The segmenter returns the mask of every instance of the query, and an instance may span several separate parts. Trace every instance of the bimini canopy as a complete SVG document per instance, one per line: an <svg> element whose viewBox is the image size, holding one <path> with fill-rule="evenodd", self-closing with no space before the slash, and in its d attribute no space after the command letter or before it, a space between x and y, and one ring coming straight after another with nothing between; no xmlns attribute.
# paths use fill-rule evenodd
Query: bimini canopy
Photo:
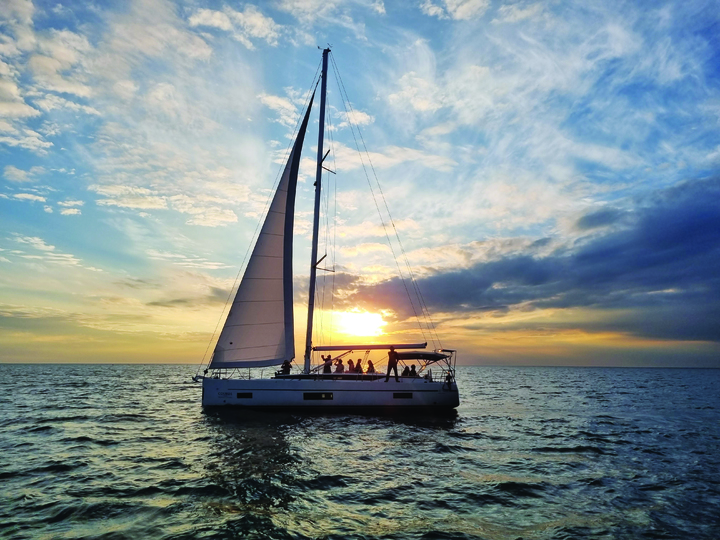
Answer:
<svg viewBox="0 0 720 540"><path fill-rule="evenodd" d="M445 360L451 356L449 355L436 352L416 351L408 351L404 352L398 352L398 359L406 361L411 360L423 360L428 363L431 363Z"/></svg>
<svg viewBox="0 0 720 540"><path fill-rule="evenodd" d="M427 346L427 342L423 343L407 344L378 344L364 345L360 344L354 345L343 345L317 346L313 347L313 351L350 351L373 350L389 350L391 346L395 349L425 348Z"/></svg>

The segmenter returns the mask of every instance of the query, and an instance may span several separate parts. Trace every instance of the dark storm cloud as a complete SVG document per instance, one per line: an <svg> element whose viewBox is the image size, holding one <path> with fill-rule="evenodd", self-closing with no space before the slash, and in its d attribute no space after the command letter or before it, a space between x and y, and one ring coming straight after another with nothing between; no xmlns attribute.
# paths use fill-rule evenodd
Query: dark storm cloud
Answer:
<svg viewBox="0 0 720 540"><path fill-rule="evenodd" d="M614 224L622 218L625 214L620 210L609 208L589 213L583 216L577 221L576 226L579 230L589 230Z"/></svg>
<svg viewBox="0 0 720 540"><path fill-rule="evenodd" d="M571 250L558 251L546 257L515 256L477 264L470 268L436 274L420 280L418 284L431 311L463 312L502 311L522 304L525 309L564 308L618 309L625 313L611 323L597 323L613 330L651 337L687 340L720 341L720 181L713 179L690 182L657 193L639 203L633 213L633 220L603 235L580 239ZM398 279L361 289L356 296L372 305L400 309L408 305L405 289ZM585 229L595 229L602 224L617 223L623 213L611 213L585 220Z"/></svg>

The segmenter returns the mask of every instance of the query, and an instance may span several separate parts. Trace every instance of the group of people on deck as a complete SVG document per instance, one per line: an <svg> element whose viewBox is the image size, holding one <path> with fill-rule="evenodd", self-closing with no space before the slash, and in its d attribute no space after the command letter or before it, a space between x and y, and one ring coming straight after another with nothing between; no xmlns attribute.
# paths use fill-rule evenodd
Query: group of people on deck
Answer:
<svg viewBox="0 0 720 540"><path fill-rule="evenodd" d="M333 373L331 365L335 365L334 373L339 374L345 373L368 374L373 374L377 372L371 359L367 361L367 369L363 369L362 363L362 359L358 358L355 364L351 358L348 361L347 371L343 362L342 358L337 358L333 361L332 357L329 353L326 357L321 355L323 362L323 374ZM395 378L399 383L397 366L399 361L398 354L392 345L388 355L388 367L385 382L388 382L391 372L394 372ZM405 366L401 376L406 377L419 377L414 364L410 366ZM291 362L285 359L278 374L286 375L290 374Z"/></svg>
<svg viewBox="0 0 720 540"><path fill-rule="evenodd" d="M343 362L342 358L338 358L333 361L331 354L326 356L321 355L323 362L323 373L327 374L331 373L342 374L342 373L373 374L377 372L371 359L367 361L367 369L363 370L362 359L358 358L356 363L351 359L348 360L347 370ZM396 381L399 381L397 368L398 358L397 353L391 345L388 357L388 367L386 381L388 381L391 371L394 371ZM416 370L415 365L409 367L405 366L401 376L408 377L418 377ZM336 367L332 371L332 365Z"/></svg>
<svg viewBox="0 0 720 540"><path fill-rule="evenodd" d="M362 363L362 359L357 359L357 363L354 363L352 359L348 360L347 370L344 364L342 358L338 358L333 362L331 355L329 355L327 357L320 355L324 362L323 373L331 373L333 372L331 367L334 363L335 367L334 373L356 373L361 374L365 373L370 374L376 373L376 371L372 360L368 360L367 365L367 369L363 369Z"/></svg>

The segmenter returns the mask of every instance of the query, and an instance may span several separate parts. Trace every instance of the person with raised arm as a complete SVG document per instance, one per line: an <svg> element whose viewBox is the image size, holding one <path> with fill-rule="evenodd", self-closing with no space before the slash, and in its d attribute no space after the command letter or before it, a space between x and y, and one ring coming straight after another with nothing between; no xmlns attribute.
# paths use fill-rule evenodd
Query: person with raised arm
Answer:
<svg viewBox="0 0 720 540"><path fill-rule="evenodd" d="M398 360L398 353L395 351L394 346L391 345L388 355L388 365L385 383L389 381L391 370L394 370L395 378L396 382L400 382L398 376L397 366Z"/></svg>

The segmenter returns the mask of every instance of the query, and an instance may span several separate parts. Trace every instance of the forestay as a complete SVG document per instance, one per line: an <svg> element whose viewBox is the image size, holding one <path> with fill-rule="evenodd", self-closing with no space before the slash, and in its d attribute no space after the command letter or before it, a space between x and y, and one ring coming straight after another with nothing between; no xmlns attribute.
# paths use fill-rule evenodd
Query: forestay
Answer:
<svg viewBox="0 0 720 540"><path fill-rule="evenodd" d="M292 360L295 355L294 334L292 261L294 210L298 171L303 142L314 95L313 95L280 181L217 343L209 368L261 367L281 364L285 360Z"/></svg>

